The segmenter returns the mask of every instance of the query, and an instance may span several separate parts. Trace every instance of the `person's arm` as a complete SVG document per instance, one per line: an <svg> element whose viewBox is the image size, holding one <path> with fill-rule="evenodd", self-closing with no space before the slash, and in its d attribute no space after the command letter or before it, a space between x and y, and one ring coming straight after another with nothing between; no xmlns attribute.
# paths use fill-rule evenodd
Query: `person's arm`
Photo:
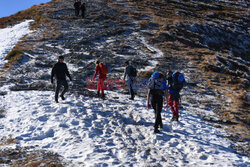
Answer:
<svg viewBox="0 0 250 167"><path fill-rule="evenodd" d="M94 77L93 75L93 79L94 81L99 71L99 68L98 67L100 66L96 65L95 70Z"/></svg>
<svg viewBox="0 0 250 167"><path fill-rule="evenodd" d="M165 81L163 81L163 87L165 100L166 104L166 108L168 108L168 89L169 89Z"/></svg>
<svg viewBox="0 0 250 167"><path fill-rule="evenodd" d="M165 90L164 92L166 104L166 108L168 108L168 90Z"/></svg>
<svg viewBox="0 0 250 167"><path fill-rule="evenodd" d="M147 104L146 104L148 108L151 108L151 106L149 102L150 98L150 89L148 89L147 98Z"/></svg>
<svg viewBox="0 0 250 167"><path fill-rule="evenodd" d="M65 72L67 76L68 76L71 81L72 81L72 79L70 75L66 64L65 65Z"/></svg>
<svg viewBox="0 0 250 167"><path fill-rule="evenodd" d="M127 67L125 67L123 80L125 81L127 74Z"/></svg>
<svg viewBox="0 0 250 167"><path fill-rule="evenodd" d="M53 80L55 73L55 66L53 66L51 73L51 82L53 85Z"/></svg>

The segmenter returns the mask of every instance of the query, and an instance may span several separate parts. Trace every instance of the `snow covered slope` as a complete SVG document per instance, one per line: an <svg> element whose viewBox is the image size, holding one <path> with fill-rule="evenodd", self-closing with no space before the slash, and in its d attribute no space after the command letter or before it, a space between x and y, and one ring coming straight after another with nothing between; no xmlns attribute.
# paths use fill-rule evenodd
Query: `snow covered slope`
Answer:
<svg viewBox="0 0 250 167"><path fill-rule="evenodd" d="M209 50L199 37L216 36L212 33L202 33L207 31L201 24L195 24L199 31L192 29L193 20L189 20L184 24L165 19L161 21L154 17L159 16L165 17L165 6L160 4L168 3L168 12L182 15L186 13L190 16L200 18L200 12L206 3L197 5L195 1L158 1L160 5L154 4L148 0L135 2L123 0L106 2L99 0L88 2L87 7L86 18L75 17L72 2L67 0L56 0L45 8L41 14L41 24L37 25L36 32L28 34L19 46L23 50L22 59L12 70L5 75L0 85L0 139L16 139L17 143L0 146L0 156L3 151L5 156L0 157L0 161L11 166L14 160L9 157L11 148L18 149L18 148L47 151L57 153L77 166L191 166L250 166L248 156L244 154L239 154L233 139L244 146L242 152L247 153L249 141L236 135L248 132L236 130L235 137L225 131L225 125L233 125L237 123L229 119L221 119L218 113L224 114L242 122L238 117L238 113L229 113L222 107L231 105L233 100L219 91L223 88L228 91L230 87L218 85L219 89L213 89L203 78L204 73L199 67L199 63L202 59L214 54L213 48ZM153 111L146 108L145 89L145 81L152 70L166 73L169 69L183 71L189 85L183 89L181 117L179 122L170 123L171 114L169 110L164 110L162 114L164 126L160 134L153 134L154 115ZM105 62L109 68L108 79L121 79L124 67L123 63L127 60L131 60L138 70L139 89L135 101L128 101L128 97L122 89L107 91L107 100L101 100L88 95L94 95L96 91L88 90L86 86L86 78L92 76L94 71L94 61L98 58ZM66 100L58 104L54 103L54 88L50 81L50 72L59 55L63 55L73 78L69 91L66 95ZM3 41L13 39L16 32L30 32L25 27L11 32L5 35ZM150 15L148 8L155 8L156 14ZM219 55L216 57L224 62L224 58ZM17 156L18 160L22 161L24 156ZM211 76L212 81L221 79ZM216 19L216 25L220 25L221 21ZM5 50L9 45L4 45L1 49ZM214 14L209 14L209 18L217 16ZM211 9L207 3L205 10ZM160 23L152 22L157 19ZM178 11L172 10L176 6ZM42 155L36 159L43 159ZM221 8L215 6L217 11Z"/></svg>
<svg viewBox="0 0 250 167"><path fill-rule="evenodd" d="M23 22L12 27L10 27L3 29L0 30L0 65L1 67L4 63L4 59L6 56L12 49L20 40L23 36L31 32L31 31L29 28L29 24L34 21L30 20L27 20Z"/></svg>
<svg viewBox="0 0 250 167"><path fill-rule="evenodd" d="M169 110L164 110L162 114L164 126L160 134L153 134L154 112L145 108L145 98L136 98L135 101L127 101L128 96L115 92L108 91L108 100L103 100L95 98L89 98L82 96L69 95L66 101L59 104L53 102L54 96L54 92L46 91L47 92L33 91L28 92L22 91L19 92L8 92L8 96L0 97L1 103L0 108L6 108L6 118L0 120L0 138L4 136L17 138L19 142L16 147L32 146L35 148L47 149L55 152L74 162L83 162L87 166L194 166L250 166L249 158L235 153L231 147L232 143L225 138L226 134L222 129L217 129L210 124L205 122L190 112L191 108L187 107L181 111L181 117L180 122L170 122L171 115Z"/></svg>

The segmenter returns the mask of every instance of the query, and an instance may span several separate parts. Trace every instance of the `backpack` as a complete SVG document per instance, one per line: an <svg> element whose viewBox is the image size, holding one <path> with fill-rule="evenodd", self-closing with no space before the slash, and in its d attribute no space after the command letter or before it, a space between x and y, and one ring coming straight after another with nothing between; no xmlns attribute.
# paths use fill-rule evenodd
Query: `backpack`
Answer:
<svg viewBox="0 0 250 167"><path fill-rule="evenodd" d="M127 73L129 77L136 77L137 76L137 72L136 68L132 67L134 66L129 66Z"/></svg>
<svg viewBox="0 0 250 167"><path fill-rule="evenodd" d="M150 94L154 96L161 96L163 92L162 90L163 88L162 82L161 78L151 78L151 79L148 84L148 88L150 89Z"/></svg>
<svg viewBox="0 0 250 167"><path fill-rule="evenodd" d="M183 74L179 73L181 72L177 72L175 73L170 77L168 79L168 83L169 89L170 89L180 92L184 85L185 81Z"/></svg>
<svg viewBox="0 0 250 167"><path fill-rule="evenodd" d="M103 74L107 74L108 73L108 69L106 65L105 65L101 62L100 64L99 62L100 72Z"/></svg>

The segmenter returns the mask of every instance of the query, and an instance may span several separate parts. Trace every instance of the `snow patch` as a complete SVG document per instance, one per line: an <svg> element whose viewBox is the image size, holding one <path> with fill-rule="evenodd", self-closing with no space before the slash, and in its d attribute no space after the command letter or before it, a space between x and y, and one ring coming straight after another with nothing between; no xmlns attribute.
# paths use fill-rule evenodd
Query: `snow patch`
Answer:
<svg viewBox="0 0 250 167"><path fill-rule="evenodd" d="M22 37L32 32L29 28L31 22L33 22L33 20L27 20L23 22L12 27L4 28L5 29L0 29L0 66L1 66L8 61L4 61L4 59L6 56L12 49L20 40Z"/></svg>
<svg viewBox="0 0 250 167"><path fill-rule="evenodd" d="M142 98L136 97L134 101L127 101L128 95L124 95L118 92L107 91L107 100L103 100L96 98L91 98L66 94L66 100L62 101L58 104L54 103L54 92L48 91L21 91L15 92L13 91L4 96L0 96L0 108L6 109L6 117L1 119L0 124L0 138L10 136L19 140L15 147L35 146L39 148L51 150L61 155L75 163L82 162L87 166L249 166L249 158L245 156L240 156L231 148L232 142L226 139L226 132L221 129L214 128L213 126L192 113L192 108L186 107L181 111L180 122L170 122L171 114L170 110L163 110L162 117L164 126L160 134L153 134L154 114L153 109L149 110L145 108L146 99Z"/></svg>

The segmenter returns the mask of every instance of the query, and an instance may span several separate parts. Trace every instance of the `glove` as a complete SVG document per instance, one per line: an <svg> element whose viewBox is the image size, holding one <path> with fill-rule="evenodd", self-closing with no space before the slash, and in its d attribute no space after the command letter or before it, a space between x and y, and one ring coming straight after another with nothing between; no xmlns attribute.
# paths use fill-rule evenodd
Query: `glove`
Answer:
<svg viewBox="0 0 250 167"><path fill-rule="evenodd" d="M151 108L151 104L148 103L147 106L149 110Z"/></svg>

